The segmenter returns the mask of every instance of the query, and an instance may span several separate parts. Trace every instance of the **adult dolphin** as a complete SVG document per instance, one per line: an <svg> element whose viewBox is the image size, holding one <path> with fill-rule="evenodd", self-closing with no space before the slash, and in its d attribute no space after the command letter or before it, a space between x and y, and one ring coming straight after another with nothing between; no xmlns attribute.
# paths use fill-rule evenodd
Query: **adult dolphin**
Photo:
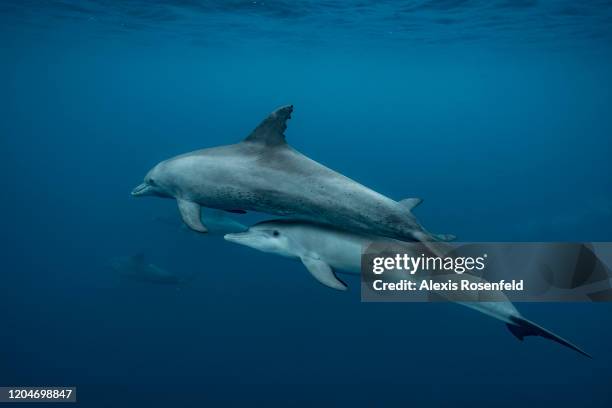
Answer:
<svg viewBox="0 0 612 408"><path fill-rule="evenodd" d="M133 196L151 195L176 199L183 221L192 229L201 232L207 232L207 228L201 220L200 209L206 207L241 213L247 210L294 217L335 226L347 230L406 240L433 241L452 239L454 237L427 233L410 211L422 201L414 198L397 202L366 187L332 170L301 154L286 143L285 131L294 106L286 106L276 110L260 123L245 140L240 143L210 148L187 153L161 162L148 172L143 182L132 191Z"/></svg>
<svg viewBox="0 0 612 408"><path fill-rule="evenodd" d="M363 250L374 241L380 241L384 239L368 235L351 233L326 226L295 220L275 220L258 223L245 232L225 234L224 238L228 241L247 246L262 251L300 260L315 279L324 285L339 290L346 290L346 285L336 276L336 272L355 274L361 274L361 255ZM457 302L463 305L495 318L505 323L512 334L520 340L527 336L540 336L562 344L590 358L590 355L561 337L524 318L502 292L496 296L499 301L485 302ZM412 277L403 272L398 274L399 279ZM441 282L446 279L441 276Z"/></svg>

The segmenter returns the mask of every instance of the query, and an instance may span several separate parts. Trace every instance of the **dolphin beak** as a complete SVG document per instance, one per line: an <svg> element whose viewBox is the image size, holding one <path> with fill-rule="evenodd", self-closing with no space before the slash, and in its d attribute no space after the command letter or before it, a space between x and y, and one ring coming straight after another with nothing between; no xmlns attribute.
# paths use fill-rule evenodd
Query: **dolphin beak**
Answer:
<svg viewBox="0 0 612 408"><path fill-rule="evenodd" d="M250 235L248 231L244 232L234 233L232 233L225 234L224 237L225 240L231 242L238 243L242 240Z"/></svg>
<svg viewBox="0 0 612 408"><path fill-rule="evenodd" d="M153 190L151 186L146 183L143 182L132 190L131 195L136 197L140 196L149 195L153 193Z"/></svg>

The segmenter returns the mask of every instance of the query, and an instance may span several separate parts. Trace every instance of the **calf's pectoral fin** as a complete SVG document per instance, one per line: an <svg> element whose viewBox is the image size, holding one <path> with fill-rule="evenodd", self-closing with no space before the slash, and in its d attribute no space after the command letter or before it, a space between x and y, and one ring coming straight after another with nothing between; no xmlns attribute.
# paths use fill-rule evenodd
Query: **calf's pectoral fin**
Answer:
<svg viewBox="0 0 612 408"><path fill-rule="evenodd" d="M346 290L347 286L336 277L331 267L326 263L319 259L308 256L302 256L301 261L314 278L324 285L337 290Z"/></svg>
<svg viewBox="0 0 612 408"><path fill-rule="evenodd" d="M204 233L208 231L206 227L202 223L201 218L201 214L200 205L194 202L178 198L177 199L178 206L182 219L187 226L193 230Z"/></svg>

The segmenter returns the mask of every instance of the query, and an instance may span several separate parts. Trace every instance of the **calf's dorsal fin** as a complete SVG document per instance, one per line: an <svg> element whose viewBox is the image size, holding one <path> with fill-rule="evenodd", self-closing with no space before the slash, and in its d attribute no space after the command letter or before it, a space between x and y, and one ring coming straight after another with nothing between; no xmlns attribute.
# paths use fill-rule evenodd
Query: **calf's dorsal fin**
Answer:
<svg viewBox="0 0 612 408"><path fill-rule="evenodd" d="M286 144L285 136L284 133L287 127L287 121L291 118L291 114L293 111L293 105L288 105L277 109L261 122L244 141L246 142L259 143L266 146L280 146Z"/></svg>

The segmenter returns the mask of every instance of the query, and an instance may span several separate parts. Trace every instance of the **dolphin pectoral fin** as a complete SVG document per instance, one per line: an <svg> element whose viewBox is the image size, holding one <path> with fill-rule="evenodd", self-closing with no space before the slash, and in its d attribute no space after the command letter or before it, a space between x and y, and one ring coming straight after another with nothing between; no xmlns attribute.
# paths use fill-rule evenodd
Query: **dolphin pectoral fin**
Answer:
<svg viewBox="0 0 612 408"><path fill-rule="evenodd" d="M422 203L423 200L420 198L409 198L401 200L400 199L399 204L400 204L410 211Z"/></svg>
<svg viewBox="0 0 612 408"><path fill-rule="evenodd" d="M178 198L177 199L178 207L182 218L184 222L187 226L193 230L204 233L208 231L206 227L202 224L201 220L201 216L200 205L194 202Z"/></svg>
<svg viewBox="0 0 612 408"><path fill-rule="evenodd" d="M333 271L330 266L326 263L318 259L311 257L303 256L301 259L304 265L308 270L314 278L324 285L337 290L346 290L347 286L336 277Z"/></svg>
<svg viewBox="0 0 612 408"><path fill-rule="evenodd" d="M259 143L265 146L278 146L285 145L286 142L284 133L287 127L287 121L291 118L291 114L293 111L293 105L289 105L277 109L261 122L245 140L247 142Z"/></svg>

